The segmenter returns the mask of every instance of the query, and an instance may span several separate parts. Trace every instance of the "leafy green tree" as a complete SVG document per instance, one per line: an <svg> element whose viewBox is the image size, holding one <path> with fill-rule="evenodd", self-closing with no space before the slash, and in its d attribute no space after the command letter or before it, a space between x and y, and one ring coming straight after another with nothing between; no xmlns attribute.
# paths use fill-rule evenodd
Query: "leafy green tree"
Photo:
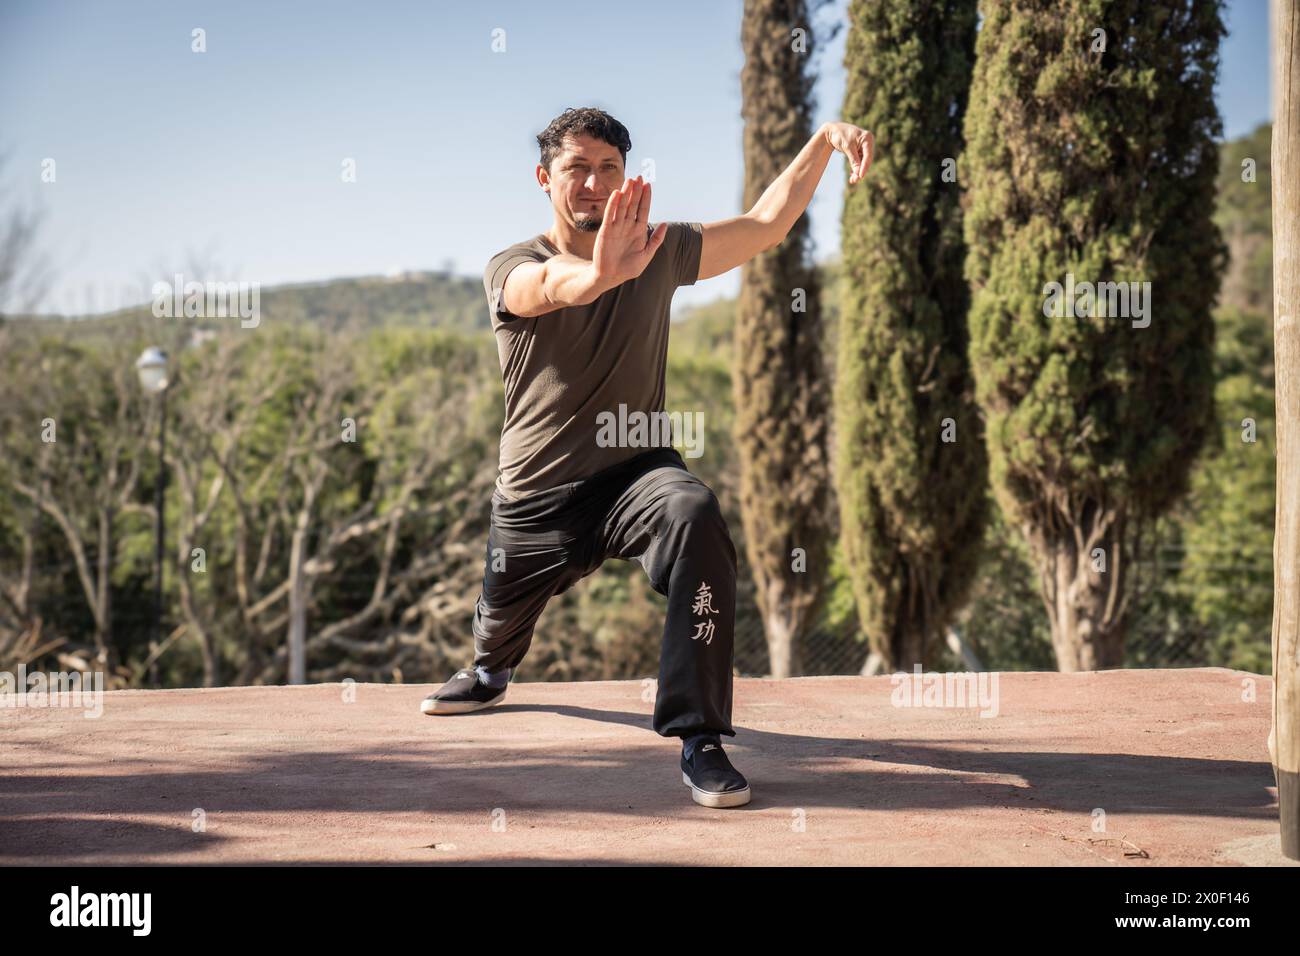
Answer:
<svg viewBox="0 0 1300 956"><path fill-rule="evenodd" d="M817 617L826 575L830 478L827 451L827 389L821 349L820 298L816 272L808 257L808 216L802 215L780 245L757 256L743 267L734 341L735 440L741 475L740 506L749 565L766 634L771 675L782 678L800 672L799 643ZM750 209L812 136L812 91L810 25L805 0L746 0L740 37L746 60L741 76L745 164L744 206Z"/></svg>
<svg viewBox="0 0 1300 956"><path fill-rule="evenodd" d="M92 347L87 342L41 332L29 337L16 332L1 353L6 367L0 377L7 385L0 413L0 486L11 500L6 508L19 529L39 530L42 545L66 557L66 587L59 596L68 607L37 615L49 623L85 624L78 643L66 647L75 659L101 667L115 683L119 678L125 637L117 608L121 578L116 574L120 543L133 525L138 525L145 462L157 456L148 444L157 430L137 383L134 361L143 345L137 329L134 335L116 337ZM0 552L0 577L10 565L9 555Z"/></svg>
<svg viewBox="0 0 1300 956"><path fill-rule="evenodd" d="M969 251L965 269L972 288L970 353L979 403L984 413L993 489L1009 521L1027 537L1049 615L1058 667L1068 671L1119 666L1123 660L1128 539L1136 526L1163 513L1185 492L1192 463L1213 423L1212 312L1226 253L1212 217L1220 124L1213 97L1223 25L1218 0L1155 4L1138 0L1005 0L984 3L961 168L967 198L964 225Z"/></svg>
<svg viewBox="0 0 1300 956"><path fill-rule="evenodd" d="M850 6L851 30L847 40L844 119L874 132L877 153L867 178L847 192L842 223L843 284L838 330L835 404L841 537L862 628L887 667L904 668L923 662L964 598L973 579L986 511L984 451L971 395L965 326L969 301L964 279L959 186L955 177L975 45L975 0L856 0Z"/></svg>

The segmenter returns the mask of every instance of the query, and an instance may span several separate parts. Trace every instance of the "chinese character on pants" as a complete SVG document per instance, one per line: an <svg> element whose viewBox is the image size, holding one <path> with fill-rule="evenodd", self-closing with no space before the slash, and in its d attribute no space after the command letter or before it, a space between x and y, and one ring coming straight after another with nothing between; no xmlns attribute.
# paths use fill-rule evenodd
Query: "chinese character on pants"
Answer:
<svg viewBox="0 0 1300 956"><path fill-rule="evenodd" d="M700 588L696 593L694 598L693 613L697 615L705 613L716 614L718 610L713 607L711 601L712 595L710 587L705 583L702 582Z"/></svg>

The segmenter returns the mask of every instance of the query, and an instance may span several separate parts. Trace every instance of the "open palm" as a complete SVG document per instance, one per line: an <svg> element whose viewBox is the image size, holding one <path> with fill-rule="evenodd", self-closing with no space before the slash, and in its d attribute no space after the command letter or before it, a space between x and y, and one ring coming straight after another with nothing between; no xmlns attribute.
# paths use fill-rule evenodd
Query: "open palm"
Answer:
<svg viewBox="0 0 1300 956"><path fill-rule="evenodd" d="M646 236L651 200L651 186L639 176L634 180L630 179L609 197L593 250L593 265L598 276L616 284L640 276L664 240L667 226L661 222L650 236Z"/></svg>

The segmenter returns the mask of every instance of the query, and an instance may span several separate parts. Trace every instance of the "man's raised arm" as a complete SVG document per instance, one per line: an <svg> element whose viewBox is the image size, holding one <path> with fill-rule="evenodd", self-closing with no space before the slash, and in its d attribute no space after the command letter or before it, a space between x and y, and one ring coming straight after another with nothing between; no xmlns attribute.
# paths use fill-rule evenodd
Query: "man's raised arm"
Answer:
<svg viewBox="0 0 1300 956"><path fill-rule="evenodd" d="M737 217L704 225L698 280L708 279L738 266L782 242L807 207L833 152L843 152L851 165L850 185L862 180L870 165L874 150L873 134L847 123L829 122L821 126L792 162L764 192L751 210Z"/></svg>

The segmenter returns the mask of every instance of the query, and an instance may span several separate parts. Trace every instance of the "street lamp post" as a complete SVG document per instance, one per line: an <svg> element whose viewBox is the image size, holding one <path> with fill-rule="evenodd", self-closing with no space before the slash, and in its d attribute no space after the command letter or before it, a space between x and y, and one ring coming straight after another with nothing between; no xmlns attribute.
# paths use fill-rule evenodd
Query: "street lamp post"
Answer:
<svg viewBox="0 0 1300 956"><path fill-rule="evenodd" d="M135 364L142 389L145 393L159 396L159 465L155 491L156 515L156 568L155 621L156 647L161 648L163 640L163 590L165 521L164 500L166 477L165 452L166 422L166 398L169 382L167 355L162 349L152 346L144 350ZM150 665L152 679L156 682L156 662Z"/></svg>

